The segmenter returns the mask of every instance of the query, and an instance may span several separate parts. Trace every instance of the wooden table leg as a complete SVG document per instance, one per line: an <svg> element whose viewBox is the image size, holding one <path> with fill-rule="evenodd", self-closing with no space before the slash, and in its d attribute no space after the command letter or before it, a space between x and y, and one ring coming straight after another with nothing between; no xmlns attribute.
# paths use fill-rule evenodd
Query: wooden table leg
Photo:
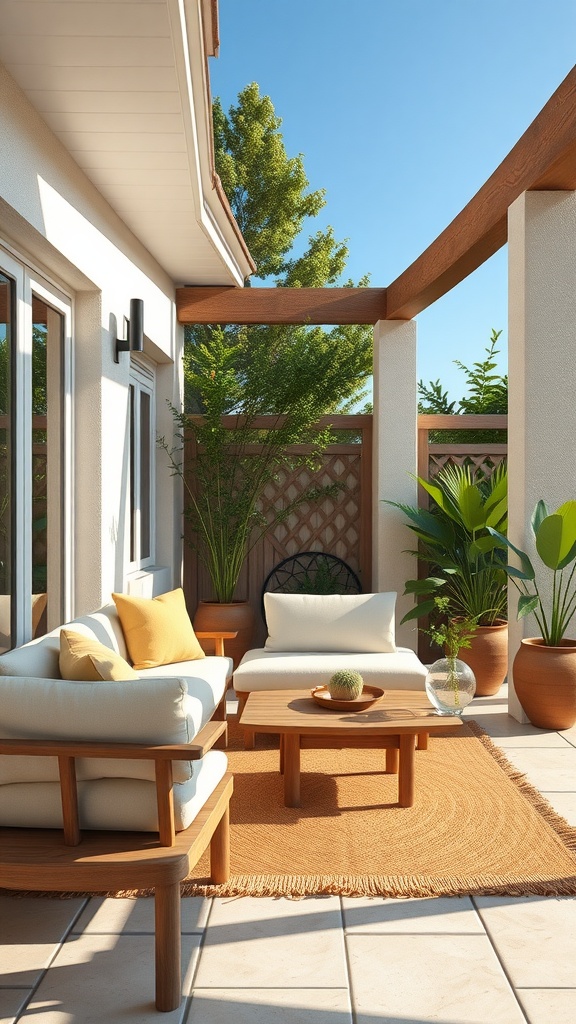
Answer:
<svg viewBox="0 0 576 1024"><path fill-rule="evenodd" d="M429 732L422 732L417 734L417 749L422 750L427 750L428 746Z"/></svg>
<svg viewBox="0 0 576 1024"><path fill-rule="evenodd" d="M287 733L284 737L284 802L286 807L300 807L300 736L296 733Z"/></svg>
<svg viewBox="0 0 576 1024"><path fill-rule="evenodd" d="M244 750L253 750L255 747L255 734L254 730L249 729L245 728L244 731Z"/></svg>
<svg viewBox="0 0 576 1024"><path fill-rule="evenodd" d="M398 774L399 766L399 752L398 748L386 748L386 774Z"/></svg>
<svg viewBox="0 0 576 1024"><path fill-rule="evenodd" d="M400 806L405 807L409 807L413 805L414 801L414 768L415 746L413 734L400 734L400 741L399 772L398 780L399 802Z"/></svg>
<svg viewBox="0 0 576 1024"><path fill-rule="evenodd" d="M284 734L281 734L279 738L279 769L281 774L284 774Z"/></svg>
<svg viewBox="0 0 576 1024"><path fill-rule="evenodd" d="M213 834L210 844L210 865L211 879L215 884L228 882L230 875L230 827L229 804L225 810L223 815Z"/></svg>

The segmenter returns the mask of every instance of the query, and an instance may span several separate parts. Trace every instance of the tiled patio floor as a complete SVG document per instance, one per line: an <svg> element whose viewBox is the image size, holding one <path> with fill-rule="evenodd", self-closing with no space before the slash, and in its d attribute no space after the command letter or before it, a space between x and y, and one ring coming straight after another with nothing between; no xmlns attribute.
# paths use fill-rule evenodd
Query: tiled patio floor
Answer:
<svg viewBox="0 0 576 1024"><path fill-rule="evenodd" d="M294 901L279 899L185 900L183 904L183 947L185 999L177 1012L159 1015L153 1008L153 901L20 899L0 898L0 1024L25 1021L35 1024L83 1024L160 1021L211 1024L371 1024L378 1022L457 1024L574 1024L576 1020L576 898L465 898L422 900L345 899L325 897ZM570 823L576 825L576 728L558 735L517 723L507 715L504 690L497 697L475 700L471 712Z"/></svg>

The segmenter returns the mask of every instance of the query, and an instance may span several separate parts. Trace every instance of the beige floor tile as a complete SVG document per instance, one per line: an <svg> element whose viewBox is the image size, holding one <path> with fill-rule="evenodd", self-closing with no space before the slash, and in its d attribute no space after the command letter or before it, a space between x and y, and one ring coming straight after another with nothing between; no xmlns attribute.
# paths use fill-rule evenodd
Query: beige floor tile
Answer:
<svg viewBox="0 0 576 1024"><path fill-rule="evenodd" d="M0 1024L13 1024L19 1012L23 1006L30 993L30 989L0 989Z"/></svg>
<svg viewBox="0 0 576 1024"><path fill-rule="evenodd" d="M486 929L513 985L530 988L576 988L576 898L531 897L523 898L475 897L474 900ZM576 1004L574 1017L576 1021Z"/></svg>
<svg viewBox="0 0 576 1024"><path fill-rule="evenodd" d="M569 745L564 737L557 732L539 729L528 723L520 723L510 716L502 713L474 714L475 719L489 735L500 743L508 745L527 746L558 747L563 748Z"/></svg>
<svg viewBox="0 0 576 1024"><path fill-rule="evenodd" d="M81 899L65 900L45 898L13 898L0 896L0 985L25 986L34 984L42 970L47 966L80 910L87 901Z"/></svg>
<svg viewBox="0 0 576 1024"><path fill-rule="evenodd" d="M244 898L233 900L214 900L205 936L205 940L195 985L202 988L222 987L224 963L226 982L231 988L262 988L266 987L305 988L314 986L336 988L346 986L347 978L340 906L338 897L298 900Z"/></svg>
<svg viewBox="0 0 576 1024"><path fill-rule="evenodd" d="M190 1013L185 1024L265 1024L341 1024L351 1024L352 1020L348 992L343 989L284 989L280 987L261 989L195 989Z"/></svg>
<svg viewBox="0 0 576 1024"><path fill-rule="evenodd" d="M576 749L566 744L563 749L524 748L520 749L506 748L506 755L518 769L526 775L531 783L543 792L556 792L560 791L569 792L576 791Z"/></svg>
<svg viewBox="0 0 576 1024"><path fill-rule="evenodd" d="M421 935L350 935L348 941L353 1003L357 1024L374 1024L381 1021L387 1024L407 1024L411 1022L438 1021L449 1024L525 1024L525 1020L487 937L482 935L453 936L437 935L433 938Z"/></svg>
<svg viewBox="0 0 576 1024"><path fill-rule="evenodd" d="M92 898L73 929L75 933L95 934L100 933L154 933L154 899L150 897L137 899ZM195 933L203 931L208 916L209 902L200 898L185 898L181 902L182 933Z"/></svg>
<svg viewBox="0 0 576 1024"><path fill-rule="evenodd" d="M521 989L518 994L519 1000L531 1024L573 1024L576 1019L576 989Z"/></svg>
<svg viewBox="0 0 576 1024"><path fill-rule="evenodd" d="M72 938L64 945L50 970L41 982L27 1011L33 1024L63 1024L70 1021L80 1024L124 1024L131 1021L137 1024L179 1024L184 1019L186 1008L185 999L178 1010L159 1015L154 1004L154 949L152 936L116 936L96 934ZM182 944L183 992L189 993L200 940L200 936L184 936Z"/></svg>
<svg viewBox="0 0 576 1024"><path fill-rule="evenodd" d="M556 792L550 793L544 792L543 795L557 812L559 814L566 819L569 824L576 827L576 791L572 792Z"/></svg>
<svg viewBox="0 0 576 1024"><path fill-rule="evenodd" d="M395 899L345 898L342 901L345 927L347 934L427 934L434 933L473 934L484 934L484 929L470 898L462 898L410 899L404 900Z"/></svg>

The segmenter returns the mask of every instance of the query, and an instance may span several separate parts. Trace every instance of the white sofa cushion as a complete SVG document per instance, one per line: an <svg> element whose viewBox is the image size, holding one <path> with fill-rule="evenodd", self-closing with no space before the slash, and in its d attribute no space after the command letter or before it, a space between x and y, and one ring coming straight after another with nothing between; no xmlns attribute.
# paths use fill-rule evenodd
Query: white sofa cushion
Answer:
<svg viewBox="0 0 576 1024"><path fill-rule="evenodd" d="M202 716L197 731L210 720L216 707L223 698L226 688L226 681L232 676L233 660L227 657L209 656L203 659L139 670L138 674L141 679L157 679L172 676L176 673L185 680L188 692L192 696L199 701L202 709Z"/></svg>
<svg viewBox="0 0 576 1024"><path fill-rule="evenodd" d="M423 690L427 670L412 650L399 647L394 653L386 654L330 653L306 652L280 653L259 649L250 650L244 656L234 674L234 687L239 692L273 689L310 689L314 686L327 684L333 673L345 667L361 672L365 683L389 689Z"/></svg>
<svg viewBox="0 0 576 1024"><path fill-rule="evenodd" d="M188 679L178 676L152 676L119 682L88 682L8 676L0 678L0 734L3 738L58 739L179 744L190 743L210 716L206 709L207 693L200 697L189 691ZM0 785L13 782L55 781L59 778L56 758L4 756L0 758ZM79 759L77 766L78 778L123 777L154 779L154 765L151 761L92 759ZM193 762L175 761L173 768L175 781L182 782L192 778Z"/></svg>
<svg viewBox="0 0 576 1024"><path fill-rule="evenodd" d="M59 657L60 645L59 636L61 628L70 628L82 635L98 641L128 661L128 654L118 616L114 605L107 605L93 613L76 618L62 627L58 627L47 634L0 656L0 675L29 676L40 678L53 679L59 677Z"/></svg>
<svg viewBox="0 0 576 1024"><path fill-rule="evenodd" d="M155 784L150 781L122 778L104 778L91 781L81 781L78 785L80 828L149 831L156 831L158 826ZM59 828L62 824L60 786L55 782L0 785L0 822L6 826ZM224 751L209 751L200 761L194 763L194 770L189 780L173 787L176 831L188 827L222 778L227 768L227 759ZM0 761L15 760L3 756Z"/></svg>
<svg viewBox="0 0 576 1024"><path fill-rule="evenodd" d="M265 643L265 650L279 652L329 652L392 653L396 650L394 617L396 597L395 592L372 594L347 595L333 594L328 595L284 594L271 592L264 595L265 616L269 635Z"/></svg>

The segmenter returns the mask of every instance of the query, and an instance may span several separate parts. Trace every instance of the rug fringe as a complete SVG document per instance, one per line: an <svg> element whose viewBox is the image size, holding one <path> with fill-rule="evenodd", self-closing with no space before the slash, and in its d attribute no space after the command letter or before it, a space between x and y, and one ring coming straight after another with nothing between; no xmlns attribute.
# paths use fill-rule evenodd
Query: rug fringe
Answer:
<svg viewBox="0 0 576 1024"><path fill-rule="evenodd" d="M576 827L571 826L552 806L549 802L518 768L509 760L501 748L497 746L483 728L476 721L467 721L467 726L490 754L527 800L556 834L565 846L576 854Z"/></svg>

